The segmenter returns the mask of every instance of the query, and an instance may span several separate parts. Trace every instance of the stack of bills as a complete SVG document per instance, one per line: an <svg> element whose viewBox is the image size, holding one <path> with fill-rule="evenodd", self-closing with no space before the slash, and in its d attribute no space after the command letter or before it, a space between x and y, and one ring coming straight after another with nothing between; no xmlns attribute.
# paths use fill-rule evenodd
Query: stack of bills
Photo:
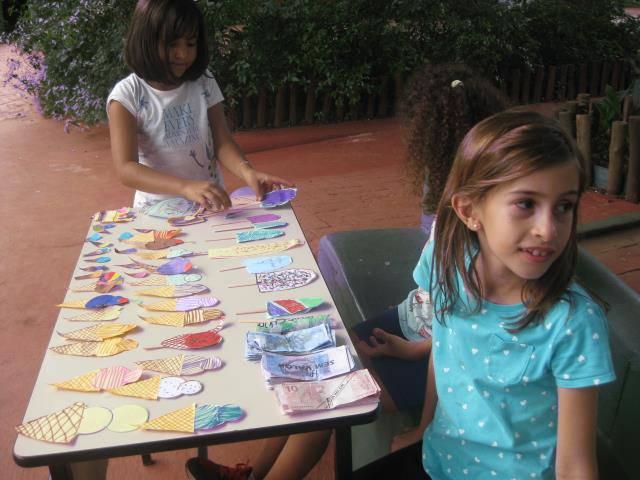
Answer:
<svg viewBox="0 0 640 480"><path fill-rule="evenodd" d="M341 406L350 405L359 405L378 402L380 388L367 370L363 369L354 371L345 375L325 380L305 382L287 382L273 386L280 407L283 413L290 414L331 409Z"/></svg>
<svg viewBox="0 0 640 480"><path fill-rule="evenodd" d="M314 315L295 318L286 318L262 322L257 324L256 331L261 332L285 334L292 331L304 329L326 323L332 328L335 328L335 321L328 315Z"/></svg>
<svg viewBox="0 0 640 480"><path fill-rule="evenodd" d="M268 388L273 388L273 385L293 380L306 381L317 381L345 374L353 370L355 363L350 351L345 345L337 347L328 348L318 352L305 355L283 355L265 352L262 356L261 365L263 374Z"/></svg>
<svg viewBox="0 0 640 480"><path fill-rule="evenodd" d="M336 345L334 331L325 323L316 326L300 330L296 330L285 334L278 334L262 332L247 332L245 342L245 358L249 360L260 360L263 352L267 352L292 355L309 353Z"/></svg>

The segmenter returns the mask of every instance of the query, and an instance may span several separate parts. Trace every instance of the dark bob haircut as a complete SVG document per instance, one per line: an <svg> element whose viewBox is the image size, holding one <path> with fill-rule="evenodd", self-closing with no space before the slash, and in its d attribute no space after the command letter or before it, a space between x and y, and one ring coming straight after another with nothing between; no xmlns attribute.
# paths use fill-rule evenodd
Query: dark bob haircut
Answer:
<svg viewBox="0 0 640 480"><path fill-rule="evenodd" d="M172 85L195 80L205 73L209 59L205 27L202 13L193 0L139 0L134 12L127 36L124 54L126 63L131 70L144 80L158 82ZM174 41L186 35L197 35L197 57L189 69L179 78L175 77L171 71L168 56L169 45ZM165 53L163 61L160 54L161 47Z"/></svg>

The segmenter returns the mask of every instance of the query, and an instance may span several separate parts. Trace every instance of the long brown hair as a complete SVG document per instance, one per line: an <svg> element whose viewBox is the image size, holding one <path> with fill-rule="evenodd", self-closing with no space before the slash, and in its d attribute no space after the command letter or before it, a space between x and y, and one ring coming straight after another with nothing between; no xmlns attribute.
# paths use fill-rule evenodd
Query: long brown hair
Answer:
<svg viewBox="0 0 640 480"><path fill-rule="evenodd" d="M206 70L209 60L209 56L203 16L196 3L192 0L138 0L128 31L124 53L125 61L130 69L140 77L147 81L153 81L168 84L178 84L184 81L193 81L200 77ZM171 71L168 52L170 43L188 34L195 34L197 38L197 54L196 59L190 67L180 78L176 78ZM160 48L164 48L164 61L160 55Z"/></svg>
<svg viewBox="0 0 640 480"><path fill-rule="evenodd" d="M478 203L496 186L524 177L538 171L573 161L579 173L578 199L575 204L570 236L562 253L540 278L526 281L521 294L526 310L522 316L509 324L512 329L521 329L533 322L539 321L562 296L573 277L577 256L577 240L576 236L577 212L580 197L585 187L585 175L582 157L573 139L566 134L556 121L532 112L502 112L487 118L472 128L460 144L438 208L435 235L434 258L431 279L431 295L438 307L437 320L444 323L444 312L451 310L461 298L457 278L458 271L471 298L475 300L475 310L481 309L482 289L475 267L475 258L479 252L479 245L476 233L467 228L452 208L452 197L456 194L463 194Z"/></svg>
<svg viewBox="0 0 640 480"><path fill-rule="evenodd" d="M463 64L431 64L426 66L412 77L405 90L403 103L404 133L407 150L405 170L416 191L421 190L426 179L428 190L423 196L422 203L423 213L428 214L435 212L447 179L458 146L464 136L475 124L489 116L504 110L509 104L509 100L491 83Z"/></svg>

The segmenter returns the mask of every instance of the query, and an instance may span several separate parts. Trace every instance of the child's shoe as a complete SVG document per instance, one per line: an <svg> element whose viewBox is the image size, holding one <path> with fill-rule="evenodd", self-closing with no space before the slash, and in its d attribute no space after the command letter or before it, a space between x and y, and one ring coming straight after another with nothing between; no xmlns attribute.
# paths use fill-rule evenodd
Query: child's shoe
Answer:
<svg viewBox="0 0 640 480"><path fill-rule="evenodd" d="M229 467L217 464L209 459L204 460L196 457L188 460L185 466L187 474L190 480L253 480L252 468L244 463L239 463L234 467Z"/></svg>

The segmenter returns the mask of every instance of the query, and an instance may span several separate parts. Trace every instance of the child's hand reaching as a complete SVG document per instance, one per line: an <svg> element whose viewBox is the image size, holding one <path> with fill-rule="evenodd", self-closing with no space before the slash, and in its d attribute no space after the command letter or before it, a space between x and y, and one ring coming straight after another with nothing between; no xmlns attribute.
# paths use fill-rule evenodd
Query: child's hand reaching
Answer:
<svg viewBox="0 0 640 480"><path fill-rule="evenodd" d="M375 328L372 332L372 336L367 341L362 340L357 343L358 351L370 357L388 356L410 361L415 361L426 355L430 349L431 341L427 340L419 342L412 342L393 334L379 328Z"/></svg>
<svg viewBox="0 0 640 480"><path fill-rule="evenodd" d="M292 187L293 184L282 178L258 171L251 168L247 168L244 173L244 179L247 184L256 194L257 200L261 200L265 194L274 189L280 189L284 187Z"/></svg>
<svg viewBox="0 0 640 480"><path fill-rule="evenodd" d="M182 196L200 205L205 208L213 210L223 210L231 206L231 201L225 190L208 181L198 181L186 180L182 189Z"/></svg>

